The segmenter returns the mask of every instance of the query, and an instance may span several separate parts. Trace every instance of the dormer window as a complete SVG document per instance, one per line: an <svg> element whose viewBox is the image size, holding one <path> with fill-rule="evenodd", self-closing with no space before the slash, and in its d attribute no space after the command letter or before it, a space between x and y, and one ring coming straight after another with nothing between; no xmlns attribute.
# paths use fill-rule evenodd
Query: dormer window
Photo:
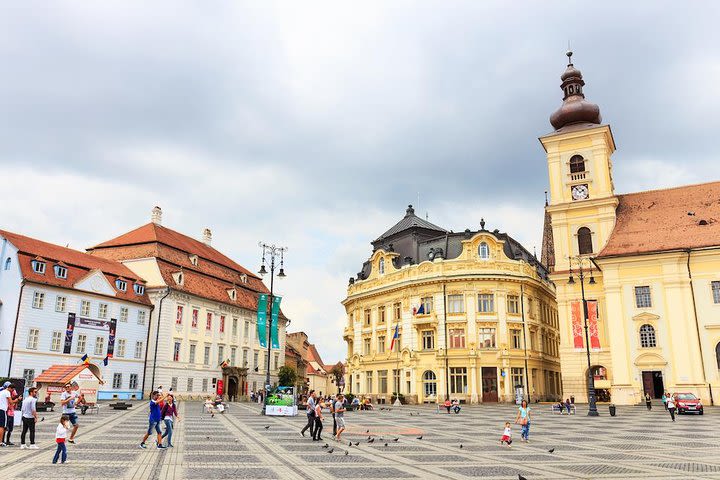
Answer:
<svg viewBox="0 0 720 480"><path fill-rule="evenodd" d="M585 159L580 155L574 155L569 162L570 169L570 173L581 173L586 171L585 166Z"/></svg>
<svg viewBox="0 0 720 480"><path fill-rule="evenodd" d="M184 284L184 273L182 271L178 272L172 273L172 276L177 285L183 286Z"/></svg>
<svg viewBox="0 0 720 480"><path fill-rule="evenodd" d="M67 277L67 268L63 266L59 265L55 265L54 268L55 276L58 278L62 279L66 279Z"/></svg>
<svg viewBox="0 0 720 480"><path fill-rule="evenodd" d="M247 275L245 274L241 274L240 279L243 284L246 284L247 282Z"/></svg>
<svg viewBox="0 0 720 480"><path fill-rule="evenodd" d="M143 295L145 291L145 286L140 284L135 283L134 286L134 291L136 295Z"/></svg>
<svg viewBox="0 0 720 480"><path fill-rule="evenodd" d="M4 270L10 270L11 264L11 257L7 257L5 261L4 268Z"/></svg>
<svg viewBox="0 0 720 480"><path fill-rule="evenodd" d="M193 254L189 256L190 263L194 266L197 266L198 264L198 256Z"/></svg>
<svg viewBox="0 0 720 480"><path fill-rule="evenodd" d="M478 252L480 259L486 260L490 258L490 253L488 244L485 242L481 242L478 248Z"/></svg>
<svg viewBox="0 0 720 480"><path fill-rule="evenodd" d="M233 289L228 289L227 292L231 300L235 301L237 298L237 292L235 288L231 288Z"/></svg>
<svg viewBox="0 0 720 480"><path fill-rule="evenodd" d="M44 261L38 260L33 260L31 263L33 271L36 273L44 275L46 267L46 263Z"/></svg>
<svg viewBox="0 0 720 480"><path fill-rule="evenodd" d="M385 263L384 258L381 258L379 261L379 274L382 275L385 273Z"/></svg>
<svg viewBox="0 0 720 480"><path fill-rule="evenodd" d="M127 289L127 282L121 279L117 279L115 283L118 290L125 292Z"/></svg>

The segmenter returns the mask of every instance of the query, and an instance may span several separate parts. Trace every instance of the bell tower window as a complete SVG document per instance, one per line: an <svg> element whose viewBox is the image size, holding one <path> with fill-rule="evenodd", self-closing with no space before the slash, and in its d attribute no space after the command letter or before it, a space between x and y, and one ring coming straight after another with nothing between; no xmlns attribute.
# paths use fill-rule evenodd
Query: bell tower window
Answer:
<svg viewBox="0 0 720 480"><path fill-rule="evenodd" d="M585 166L585 161L583 157L579 155L574 155L570 160L569 164L570 166L570 173L581 173L586 171Z"/></svg>
<svg viewBox="0 0 720 480"><path fill-rule="evenodd" d="M578 250L580 255L587 254L591 254L593 251L592 242L592 238L590 229L586 227L582 227L577 231Z"/></svg>

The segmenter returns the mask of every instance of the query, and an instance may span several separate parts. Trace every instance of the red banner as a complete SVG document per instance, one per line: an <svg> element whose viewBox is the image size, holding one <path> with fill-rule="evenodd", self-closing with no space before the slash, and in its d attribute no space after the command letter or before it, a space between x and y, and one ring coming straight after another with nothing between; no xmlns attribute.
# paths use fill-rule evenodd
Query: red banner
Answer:
<svg viewBox="0 0 720 480"><path fill-rule="evenodd" d="M219 380L221 379L217 380L217 384L216 391L218 395L223 395L224 389L224 384L223 380Z"/></svg>
<svg viewBox="0 0 720 480"><path fill-rule="evenodd" d="M598 325L597 319L598 317L597 305L597 301L587 301L588 313L588 322L590 341L591 348L596 349L600 348Z"/></svg>
<svg viewBox="0 0 720 480"><path fill-rule="evenodd" d="M583 321L582 302L576 301L571 303L572 325L572 331L574 346L576 348L584 348L583 335Z"/></svg>

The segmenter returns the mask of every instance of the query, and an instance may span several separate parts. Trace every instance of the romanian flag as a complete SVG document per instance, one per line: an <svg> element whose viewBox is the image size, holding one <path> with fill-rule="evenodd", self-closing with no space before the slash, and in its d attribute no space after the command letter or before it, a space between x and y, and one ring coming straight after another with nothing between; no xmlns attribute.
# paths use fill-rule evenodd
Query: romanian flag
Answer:
<svg viewBox="0 0 720 480"><path fill-rule="evenodd" d="M107 356L103 359L103 365L106 366L108 365L110 356L109 355L105 355Z"/></svg>
<svg viewBox="0 0 720 480"><path fill-rule="evenodd" d="M85 354L81 357L81 361L86 364L89 364L90 362L89 358L87 354Z"/></svg>
<svg viewBox="0 0 720 480"><path fill-rule="evenodd" d="M424 304L421 303L419 307L416 309L414 309L414 315L420 315L425 314L425 309Z"/></svg>
<svg viewBox="0 0 720 480"><path fill-rule="evenodd" d="M391 341L390 350L391 351L393 350L395 343L395 342L399 335L399 324L396 324L395 331Z"/></svg>
<svg viewBox="0 0 720 480"><path fill-rule="evenodd" d="M229 364L228 360L224 360L220 366L222 368L224 368L228 366Z"/></svg>

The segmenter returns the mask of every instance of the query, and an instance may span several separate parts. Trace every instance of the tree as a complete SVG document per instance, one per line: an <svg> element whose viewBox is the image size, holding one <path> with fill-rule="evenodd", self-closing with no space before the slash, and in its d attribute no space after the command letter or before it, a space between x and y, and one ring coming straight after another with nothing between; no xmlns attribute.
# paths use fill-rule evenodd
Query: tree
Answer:
<svg viewBox="0 0 720 480"><path fill-rule="evenodd" d="M340 387L341 381L344 377L344 368L343 363L339 362L331 368L330 373L334 376L335 384L338 387L338 391L340 391Z"/></svg>
<svg viewBox="0 0 720 480"><path fill-rule="evenodd" d="M281 366L278 372L278 381L281 386L294 386L297 380L297 374L296 370L289 366L285 365L286 366Z"/></svg>

